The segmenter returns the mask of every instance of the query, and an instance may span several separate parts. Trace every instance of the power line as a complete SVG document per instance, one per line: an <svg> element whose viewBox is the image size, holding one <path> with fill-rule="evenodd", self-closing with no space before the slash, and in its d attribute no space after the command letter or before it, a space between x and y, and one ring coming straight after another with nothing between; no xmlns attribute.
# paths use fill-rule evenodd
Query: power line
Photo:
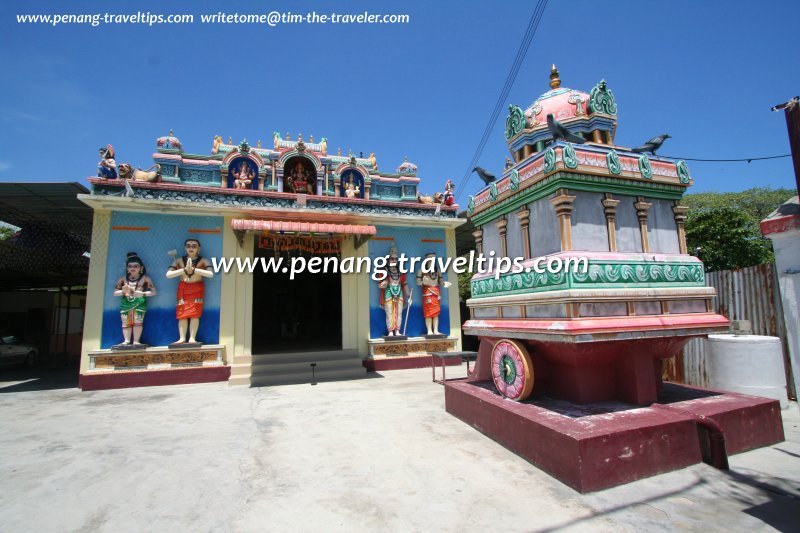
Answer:
<svg viewBox="0 0 800 533"><path fill-rule="evenodd" d="M547 4L547 0L539 0L530 20L517 53L510 69L503 87L495 105L481 139L467 168L456 189L456 198L461 193L481 155L496 123L498 117L511 89L526 55L533 37L536 31Z"/></svg>
<svg viewBox="0 0 800 533"><path fill-rule="evenodd" d="M690 158L674 156L662 156L667 158L679 160L703 162L745 162L749 163L753 161L767 160L783 158L787 157L791 157L791 154L783 154L785 155L780 155L760 157L755 157L735 159L712 159Z"/></svg>

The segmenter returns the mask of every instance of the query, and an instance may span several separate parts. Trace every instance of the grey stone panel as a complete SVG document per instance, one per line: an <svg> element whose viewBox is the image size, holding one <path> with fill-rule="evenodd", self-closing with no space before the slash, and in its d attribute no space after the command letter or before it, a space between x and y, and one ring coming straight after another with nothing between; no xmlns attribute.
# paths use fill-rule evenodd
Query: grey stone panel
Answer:
<svg viewBox="0 0 800 533"><path fill-rule="evenodd" d="M579 303L579 316L584 317L622 316L627 316L627 304L624 302L588 302L588 303Z"/></svg>
<svg viewBox="0 0 800 533"><path fill-rule="evenodd" d="M641 315L656 315L661 314L661 306L660 302L652 301L646 301L642 302L634 302L634 314L638 316Z"/></svg>
<svg viewBox="0 0 800 533"><path fill-rule="evenodd" d="M486 257L489 257L492 250L496 253L495 257L501 257L501 246L499 232L495 221L491 221L480 228L483 230L483 252Z"/></svg>
<svg viewBox="0 0 800 533"><path fill-rule="evenodd" d="M561 251L561 243L557 217L556 216L554 207L550 203L548 198L543 198L529 204L530 216L530 223L531 253L532 257L536 257L559 252Z"/></svg>
<svg viewBox="0 0 800 533"><path fill-rule="evenodd" d="M600 251L608 251L608 234L604 209L602 203L603 196L599 193L579 191L571 192L575 197L574 208L571 219L573 250Z"/></svg>
<svg viewBox="0 0 800 533"><path fill-rule="evenodd" d="M502 312L503 318L521 318L522 316L521 310L521 306L517 305L512 306L502 306Z"/></svg>
<svg viewBox="0 0 800 533"><path fill-rule="evenodd" d="M566 318L566 304L544 304L540 305L526 305L526 318Z"/></svg>
<svg viewBox="0 0 800 533"><path fill-rule="evenodd" d="M648 239L651 251L661 253L679 253L680 250L676 223L674 219L674 214L672 210L673 202L668 200L658 199L648 199L647 201L653 204L649 212L648 221Z"/></svg>
<svg viewBox="0 0 800 533"><path fill-rule="evenodd" d="M636 198L628 196L615 196L615 198L620 200L617 209L616 223L617 243L617 250L623 252L642 252L640 228L635 206Z"/></svg>
<svg viewBox="0 0 800 533"><path fill-rule="evenodd" d="M524 257L524 250L522 238L522 233L520 221L515 212L511 212L506 216L507 222L507 256L511 258Z"/></svg>
<svg viewBox="0 0 800 533"><path fill-rule="evenodd" d="M702 313L706 312L706 303L702 300L683 300L679 301L669 301L669 311L674 314L689 313Z"/></svg>
<svg viewBox="0 0 800 533"><path fill-rule="evenodd" d="M497 307L477 307L473 309L473 316L476 318L497 318Z"/></svg>

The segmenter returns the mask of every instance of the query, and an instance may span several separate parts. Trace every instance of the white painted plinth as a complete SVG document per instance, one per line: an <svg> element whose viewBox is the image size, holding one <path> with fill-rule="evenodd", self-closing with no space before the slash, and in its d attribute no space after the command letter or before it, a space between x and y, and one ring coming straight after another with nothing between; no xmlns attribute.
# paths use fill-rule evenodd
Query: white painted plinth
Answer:
<svg viewBox="0 0 800 533"><path fill-rule="evenodd" d="M775 399L779 400L781 409L788 409L788 402L784 364L780 339L776 337L749 335L709 335L707 340L708 346L707 370L710 388Z"/></svg>

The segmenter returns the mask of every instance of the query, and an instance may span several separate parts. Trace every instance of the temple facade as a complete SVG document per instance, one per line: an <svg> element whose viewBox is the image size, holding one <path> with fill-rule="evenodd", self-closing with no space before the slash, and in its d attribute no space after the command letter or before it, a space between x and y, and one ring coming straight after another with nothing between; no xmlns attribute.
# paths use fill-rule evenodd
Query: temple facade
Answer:
<svg viewBox="0 0 800 533"><path fill-rule="evenodd" d="M80 373L83 390L148 385L228 380L231 385L262 385L357 377L368 371L429 365L428 352L454 350L460 346L460 323L456 274L415 271L400 273L394 266L394 257L455 257L455 228L462 223L450 192L422 196L416 165L406 160L391 171L379 169L375 155L328 154L327 139L293 140L275 133L270 148L215 136L210 155L187 153L180 140L171 133L157 139L152 168L142 170L115 160L112 146L102 149L97 178L90 178L92 192L78 197L94 209L90 273ZM381 257L390 264L383 282L366 268ZM431 193L444 184L431 184Z"/></svg>

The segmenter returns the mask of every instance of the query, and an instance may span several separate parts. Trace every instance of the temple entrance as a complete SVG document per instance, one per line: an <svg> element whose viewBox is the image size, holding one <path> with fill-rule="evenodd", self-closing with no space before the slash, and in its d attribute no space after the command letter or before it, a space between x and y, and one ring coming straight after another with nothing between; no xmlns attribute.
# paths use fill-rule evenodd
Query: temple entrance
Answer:
<svg viewBox="0 0 800 533"><path fill-rule="evenodd" d="M339 273L323 273L313 274L306 272L295 274L294 279L289 279L289 273L266 273L256 271L253 280L252 354L337 350L342 350L342 322L341 277ZM272 257L273 251L256 248L256 256Z"/></svg>

